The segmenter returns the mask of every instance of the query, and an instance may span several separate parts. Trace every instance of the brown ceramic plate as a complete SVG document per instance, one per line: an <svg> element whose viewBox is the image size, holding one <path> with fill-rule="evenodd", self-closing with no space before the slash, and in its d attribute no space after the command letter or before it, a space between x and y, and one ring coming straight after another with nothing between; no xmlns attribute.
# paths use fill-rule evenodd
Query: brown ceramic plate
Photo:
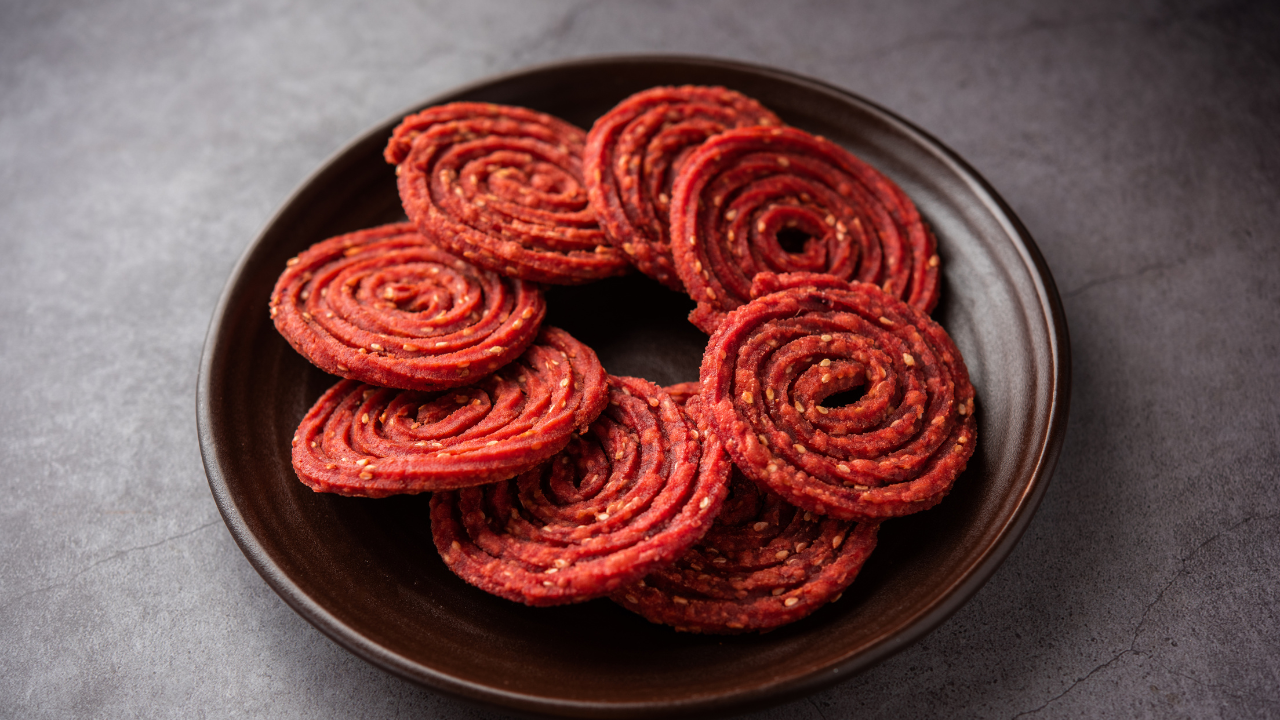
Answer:
<svg viewBox="0 0 1280 720"><path fill-rule="evenodd" d="M380 157L397 115L339 152L293 195L239 261L213 316L202 359L197 401L200 442L212 493L231 532L254 567L291 607L344 648L388 671L446 693L515 710L574 716L636 717L734 712L796 697L849 677L921 638L962 605L987 580L1020 537L1045 489L1065 431L1070 366L1066 323L1050 273L1028 233L989 185L955 154L901 118L846 91L781 71L707 59L640 57L576 61L533 69L478 83L423 104L470 100L522 105L555 114L585 128L623 97L652 85L721 84L755 97L795 126L836 140L902 184L938 234L944 272L943 295L935 316L952 334L968 363L978 395L980 445L948 500L933 510L884 524L877 550L844 598L800 622L763 635L706 638L655 626L607 601L539 610L499 599L466 585L445 569L430 540L427 496L367 500L315 494L298 482L290 466L290 438L307 407L336 380L306 363L276 332L266 312L270 290L288 258L323 238L402 217L392 168ZM549 292L549 320L595 348L607 370L665 384L696 379L705 337L683 319L692 302L638 275Z"/></svg>

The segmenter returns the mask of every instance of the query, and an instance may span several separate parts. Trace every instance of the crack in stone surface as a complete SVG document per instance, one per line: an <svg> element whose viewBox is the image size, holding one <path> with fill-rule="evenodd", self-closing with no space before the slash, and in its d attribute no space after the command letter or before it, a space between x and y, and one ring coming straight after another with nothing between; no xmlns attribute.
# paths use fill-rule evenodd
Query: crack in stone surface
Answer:
<svg viewBox="0 0 1280 720"><path fill-rule="evenodd" d="M67 586L83 575L103 564L138 551L156 548L171 542L194 534L209 527L222 523L220 518L203 524L195 528L163 539L152 543L119 550L94 562L66 578L42 587L21 593L0 605L0 610L6 610L29 597Z"/></svg>
<svg viewBox="0 0 1280 720"><path fill-rule="evenodd" d="M1127 647L1076 680L1064 690L1036 708L1013 715L1014 719L1039 713L1071 692L1099 672L1109 667L1126 655L1148 656L1135 648L1152 609L1161 602L1165 594L1176 582L1187 574L1186 564L1211 542L1255 520L1270 520L1280 517L1280 513L1261 516L1249 516L1226 528L1220 530L1204 540L1183 557L1179 559L1179 567L1172 577L1159 591L1154 599L1145 606L1135 626ZM1192 680L1206 687L1211 687L1203 682L1166 668L1169 672ZM1223 692L1237 698L1242 697L1231 693Z"/></svg>
<svg viewBox="0 0 1280 720"><path fill-rule="evenodd" d="M1096 287L1136 278L1152 272L1174 269L1185 264L1190 259L1184 258L1176 261L1156 263L1144 266L1133 271L1108 275L1090 280L1075 288L1062 294L1063 299L1074 297Z"/></svg>

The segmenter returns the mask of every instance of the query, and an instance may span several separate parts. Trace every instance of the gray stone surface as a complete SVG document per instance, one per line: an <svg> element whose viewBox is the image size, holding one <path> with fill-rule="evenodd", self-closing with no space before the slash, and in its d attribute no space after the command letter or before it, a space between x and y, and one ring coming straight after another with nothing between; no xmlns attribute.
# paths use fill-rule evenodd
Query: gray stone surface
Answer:
<svg viewBox="0 0 1280 720"><path fill-rule="evenodd" d="M200 463L193 408L197 367L208 319L235 260L293 188L352 136L421 99L490 74L563 58L620 53L687 53L741 59L805 73L869 97L928 129L985 174L1028 226L1055 273L1069 320L1074 356L1071 422L1057 472L1035 520L1012 556L970 603L927 638L864 674L815 695L751 715L761 720L850 717L1277 717L1280 712L1280 97L1280 11L1267 2L690 2L210 2L72 0L0 4L0 476L0 717L501 717L393 678L347 653L288 610L245 561L216 512Z"/></svg>

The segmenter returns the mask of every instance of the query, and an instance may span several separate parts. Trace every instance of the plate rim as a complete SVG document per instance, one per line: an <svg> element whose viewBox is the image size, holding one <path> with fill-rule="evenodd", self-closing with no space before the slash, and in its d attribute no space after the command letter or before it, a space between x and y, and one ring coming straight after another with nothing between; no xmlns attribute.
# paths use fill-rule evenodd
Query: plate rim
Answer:
<svg viewBox="0 0 1280 720"><path fill-rule="evenodd" d="M1048 265L1032 237L1010 206L981 174L949 147L923 129L872 100L825 81L774 67L716 57L679 54L606 54L541 63L487 76L436 94L375 125L343 144L300 182L263 225L239 257L224 284L207 328L197 377L196 414L200 452L210 490L226 526L245 557L276 594L297 614L349 652L393 675L467 701L519 711L577 716L631 717L655 713L731 712L762 701L775 704L822 689L870 668L925 637L966 604L1003 563L1028 528L1045 493L1063 445L1069 411L1071 379L1070 340L1062 302ZM324 176L334 171L355 148L384 135L407 114L495 85L556 70L603 65L640 65L656 63L716 68L762 76L819 90L877 115L879 120L909 134L917 145L951 167L1009 236L1035 287L1039 309L1046 320L1050 374L1044 438L1024 484L996 536L943 593L900 630L873 640L865 651L810 672L739 691L700 695L676 700L607 702L556 698L513 692L455 677L400 656L351 629L296 585L274 561L247 525L218 462L213 419L215 362L224 346L220 336L236 290L245 280L253 256L260 252L271 229Z"/></svg>

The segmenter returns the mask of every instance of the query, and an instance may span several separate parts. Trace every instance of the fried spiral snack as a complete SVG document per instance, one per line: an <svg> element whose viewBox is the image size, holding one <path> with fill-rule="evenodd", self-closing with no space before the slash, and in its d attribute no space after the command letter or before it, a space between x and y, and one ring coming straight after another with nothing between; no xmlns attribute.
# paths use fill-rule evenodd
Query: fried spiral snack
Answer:
<svg viewBox="0 0 1280 720"><path fill-rule="evenodd" d="M516 359L535 338L547 308L538 286L483 270L427 242L410 223L396 223L339 236L320 242L289 261L272 294L269 311L278 330L299 353L326 372L371 384L405 389L434 390L463 385Z"/></svg>
<svg viewBox="0 0 1280 720"><path fill-rule="evenodd" d="M612 594L610 599L653 622L669 625L680 631L714 634L732 634L766 630L801 619L827 603L839 599L875 547L878 522L857 523L819 516L797 508L733 471L728 498L707 535L676 562L645 577L643 581Z"/></svg>
<svg viewBox="0 0 1280 720"><path fill-rule="evenodd" d="M672 247L678 274L698 306L689 317L698 327L711 334L727 312L750 300L750 285L757 273L821 272L840 278L873 283L928 314L938 301L938 258L935 239L911 201L895 183L836 144L794 128L759 128L732 129L707 141L688 159L673 187L671 214Z"/></svg>
<svg viewBox="0 0 1280 720"><path fill-rule="evenodd" d="M507 482L434 494L431 501L434 542L447 565L465 581L488 592L518 602L538 606L578 602L609 594L680 556L707 532L727 493L728 460L712 442L706 453L688 416L657 386L642 379L610 376L609 406L586 432L574 438L562 452L543 465Z"/></svg>
<svg viewBox="0 0 1280 720"><path fill-rule="evenodd" d="M914 513L939 503L966 465L976 443L973 390L964 361L944 329L924 314L868 283L845 282L827 275L801 273L785 275L762 274L755 279L752 301L730 313L709 342L700 371L701 395L709 425L719 434L735 464L749 477L805 510L844 519L870 520ZM862 397L835 408L822 405L829 396L863 389Z"/></svg>
<svg viewBox="0 0 1280 720"><path fill-rule="evenodd" d="M682 407L686 407L689 400L698 395L700 389L700 385L697 381L674 384L663 388L672 398L676 403Z"/></svg>
<svg viewBox="0 0 1280 720"><path fill-rule="evenodd" d="M434 393L374 387L345 379L326 392L305 416L293 439L292 463L301 481L314 490L352 496L377 497L465 487L508 479L541 463L567 445L574 431L592 424L606 404L606 376L593 351L558 328L544 326L538 338L517 360L470 386Z"/></svg>
<svg viewBox="0 0 1280 720"><path fill-rule="evenodd" d="M675 271L670 248L669 213L672 183L689 154L709 137L732 128L761 125L778 126L783 123L757 101L722 87L681 86L651 88L628 97L599 119L588 132L583 164L590 202L610 243L625 252L636 268L674 290L684 292L685 288Z"/></svg>
<svg viewBox="0 0 1280 720"><path fill-rule="evenodd" d="M395 166L404 210L424 235L473 263L508 276L548 284L578 284L626 272L631 267L623 255L606 241L590 208L582 181L581 158L585 132L552 116L522 108L482 103L454 103L427 109L405 118L395 131L383 155Z"/></svg>

